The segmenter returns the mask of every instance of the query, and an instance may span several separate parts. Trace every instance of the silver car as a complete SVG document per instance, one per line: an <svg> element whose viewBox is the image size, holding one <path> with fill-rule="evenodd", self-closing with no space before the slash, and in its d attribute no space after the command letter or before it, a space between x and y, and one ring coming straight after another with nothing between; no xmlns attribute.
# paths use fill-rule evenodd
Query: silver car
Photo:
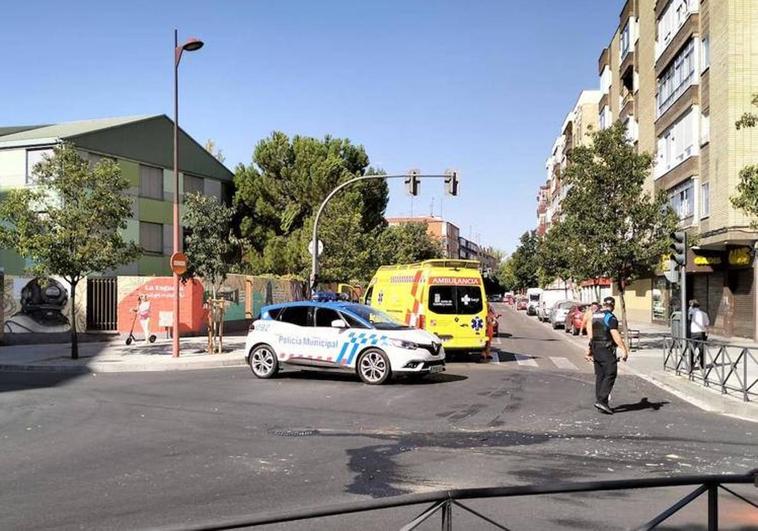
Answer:
<svg viewBox="0 0 758 531"><path fill-rule="evenodd" d="M564 301L560 301L555 304L552 309L549 320L553 329L564 327L566 316L569 310L577 302L569 300Z"/></svg>

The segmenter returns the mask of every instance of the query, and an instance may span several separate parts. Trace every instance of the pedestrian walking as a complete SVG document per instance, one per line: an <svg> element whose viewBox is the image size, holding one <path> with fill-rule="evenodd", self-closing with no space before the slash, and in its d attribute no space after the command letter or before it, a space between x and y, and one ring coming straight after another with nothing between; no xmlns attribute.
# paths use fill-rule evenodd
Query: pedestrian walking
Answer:
<svg viewBox="0 0 758 531"><path fill-rule="evenodd" d="M690 325L691 339L694 340L693 347L696 347L698 352L698 368L703 369L705 366L705 341L707 341L707 329L710 325L709 317L707 313L700 309L700 305L698 299L691 299L688 314ZM695 355L694 348L690 348L690 367L695 367Z"/></svg>
<svg viewBox="0 0 758 531"><path fill-rule="evenodd" d="M596 381L595 392L596 398L595 407L606 414L613 414L613 410L609 404L609 397L617 377L618 366L617 348L621 348L623 352L622 360L626 361L628 357L628 350L618 330L618 321L613 312L615 308L615 298L606 296L603 300L602 310L594 313L587 326L590 339L587 357L594 362Z"/></svg>

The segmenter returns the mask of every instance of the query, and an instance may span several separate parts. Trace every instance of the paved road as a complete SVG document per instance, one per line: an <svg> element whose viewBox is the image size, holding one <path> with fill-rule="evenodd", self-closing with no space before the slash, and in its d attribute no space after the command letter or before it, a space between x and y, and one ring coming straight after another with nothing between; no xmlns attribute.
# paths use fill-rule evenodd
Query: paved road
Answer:
<svg viewBox="0 0 758 531"><path fill-rule="evenodd" d="M498 364L457 363L422 385L403 381L380 387L367 387L348 375L289 372L272 381L255 380L247 369L98 375L0 374L0 528L125 529L182 523L447 488L703 473L743 473L758 466L755 443L758 425L703 412L632 376L620 377L612 401L624 411L609 418L592 408L594 379L579 350L533 319L507 309L501 323ZM479 502L474 505L515 529L583 528L588 529L623 529L651 517L686 491L601 494ZM281 527L276 529L388 529L420 510L414 509ZM730 521L758 527L758 514L723 499ZM675 523L686 528L704 515L702 502ZM457 514L463 529L480 529L484 526ZM755 488L743 491L758 499Z"/></svg>

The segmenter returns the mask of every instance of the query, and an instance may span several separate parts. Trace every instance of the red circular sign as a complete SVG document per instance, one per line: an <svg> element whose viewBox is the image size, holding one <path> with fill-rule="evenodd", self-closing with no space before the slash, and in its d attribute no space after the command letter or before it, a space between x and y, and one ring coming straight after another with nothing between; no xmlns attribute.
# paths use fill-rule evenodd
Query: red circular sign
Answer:
<svg viewBox="0 0 758 531"><path fill-rule="evenodd" d="M178 275L184 274L187 270L188 265L188 261L187 257L184 253L180 252L175 252L170 258L170 265L172 272Z"/></svg>

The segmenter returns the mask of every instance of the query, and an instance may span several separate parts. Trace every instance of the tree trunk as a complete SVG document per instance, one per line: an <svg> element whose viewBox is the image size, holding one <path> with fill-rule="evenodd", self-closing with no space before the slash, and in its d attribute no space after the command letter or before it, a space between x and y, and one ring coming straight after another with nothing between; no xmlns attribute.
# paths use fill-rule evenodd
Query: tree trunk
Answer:
<svg viewBox="0 0 758 531"><path fill-rule="evenodd" d="M76 287L79 281L70 281L71 291L70 325L71 337L71 359L75 360L78 359L78 340L76 324Z"/></svg>
<svg viewBox="0 0 758 531"><path fill-rule="evenodd" d="M625 344L628 349L629 342L628 331L627 314L625 300L625 286L623 281L618 281L617 286L619 290L619 295L621 303L622 317L622 335Z"/></svg>

